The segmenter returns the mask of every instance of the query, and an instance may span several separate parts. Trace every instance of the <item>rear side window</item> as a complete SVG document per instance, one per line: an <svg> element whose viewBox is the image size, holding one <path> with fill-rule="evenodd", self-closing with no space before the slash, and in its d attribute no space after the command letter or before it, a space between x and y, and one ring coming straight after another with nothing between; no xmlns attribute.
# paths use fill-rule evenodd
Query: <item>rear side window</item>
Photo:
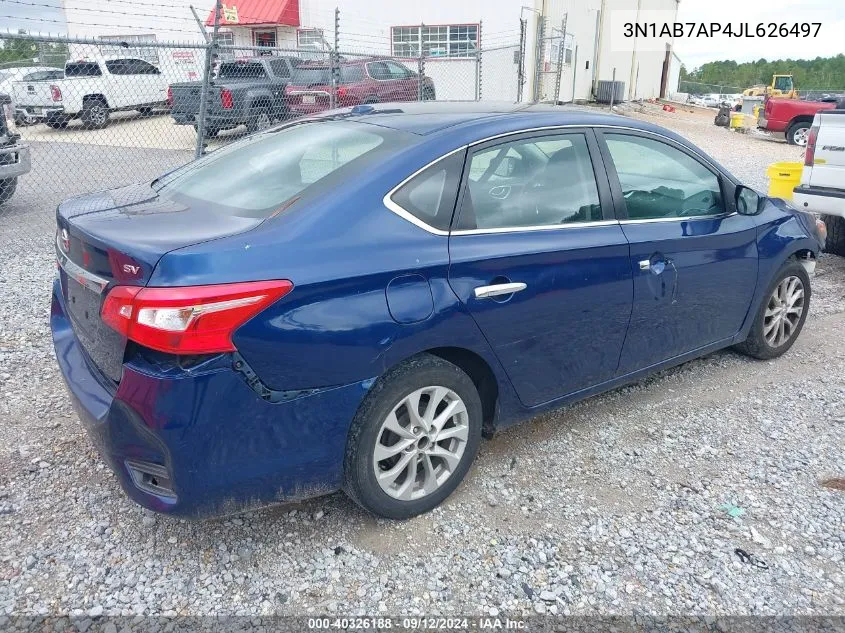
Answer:
<svg viewBox="0 0 845 633"><path fill-rule="evenodd" d="M464 157L464 152L458 152L440 160L412 178L391 196L391 200L405 211L430 227L444 231L449 229L459 184Z"/></svg>
<svg viewBox="0 0 845 633"><path fill-rule="evenodd" d="M225 63L221 64L218 77L222 79L261 78L267 77L264 67L261 63L254 62L246 63L234 62L232 63Z"/></svg>
<svg viewBox="0 0 845 633"><path fill-rule="evenodd" d="M644 219L677 218L707 215L717 215L725 212L719 181L715 174L689 155L663 142L637 136L609 133L604 136L620 182L629 219Z"/></svg>
<svg viewBox="0 0 845 633"><path fill-rule="evenodd" d="M341 74L340 78L343 83L356 83L364 80L363 66L359 65L355 65L351 66L343 66L340 68Z"/></svg>
<svg viewBox="0 0 845 633"><path fill-rule="evenodd" d="M310 86L314 85L321 86L331 85L331 72L329 67L303 67L301 66L294 69L291 75L291 83L298 86Z"/></svg>
<svg viewBox="0 0 845 633"><path fill-rule="evenodd" d="M74 63L68 63L65 68L65 77L71 77L102 76L101 70L98 64L94 62L76 62Z"/></svg>
<svg viewBox="0 0 845 633"><path fill-rule="evenodd" d="M344 178L351 178L387 155L392 156L409 142L413 135L384 128L342 121L327 121L298 124L250 137L209 154L164 177L156 186L160 196L179 200L200 201L234 216L251 217L269 217L285 203L309 191L332 187L343 187Z"/></svg>

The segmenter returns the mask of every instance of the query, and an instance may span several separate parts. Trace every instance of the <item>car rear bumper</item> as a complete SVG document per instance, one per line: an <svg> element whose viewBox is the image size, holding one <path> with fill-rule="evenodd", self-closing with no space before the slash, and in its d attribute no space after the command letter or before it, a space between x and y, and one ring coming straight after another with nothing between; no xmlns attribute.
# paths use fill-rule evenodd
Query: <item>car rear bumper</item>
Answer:
<svg viewBox="0 0 845 633"><path fill-rule="evenodd" d="M236 127L247 122L240 117L228 116L207 115L205 122L206 127L211 127L219 129L227 129ZM196 114L184 112L171 112L171 115L177 125L196 125Z"/></svg>
<svg viewBox="0 0 845 633"><path fill-rule="evenodd" d="M802 210L825 215L832 215L841 217L845 217L845 190L838 190L823 188L803 186L794 187L792 205Z"/></svg>
<svg viewBox="0 0 845 633"><path fill-rule="evenodd" d="M29 172L31 167L29 146L25 145L16 144L10 146L0 147L0 179L5 179L14 178Z"/></svg>
<svg viewBox="0 0 845 633"><path fill-rule="evenodd" d="M280 403L270 403L259 396L232 367L229 356L218 356L187 369L141 360L126 361L118 387L108 381L92 366L71 327L58 279L53 288L51 326L56 357L78 414L88 434L128 495L137 503L152 510L181 516L198 518L230 514L281 501L291 501L333 492L342 485L344 455L348 426L372 381L318 390Z"/></svg>

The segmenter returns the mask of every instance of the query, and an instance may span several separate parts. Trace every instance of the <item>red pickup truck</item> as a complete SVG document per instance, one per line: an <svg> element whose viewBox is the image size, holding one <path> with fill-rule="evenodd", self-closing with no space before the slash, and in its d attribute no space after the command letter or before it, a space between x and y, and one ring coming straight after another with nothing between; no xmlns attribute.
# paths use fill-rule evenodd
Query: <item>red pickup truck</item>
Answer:
<svg viewBox="0 0 845 633"><path fill-rule="evenodd" d="M808 101L780 98L769 98L766 102L763 112L758 119L757 127L772 132L784 133L786 139L789 144L805 146L814 115L821 110L833 109L837 106L835 101Z"/></svg>

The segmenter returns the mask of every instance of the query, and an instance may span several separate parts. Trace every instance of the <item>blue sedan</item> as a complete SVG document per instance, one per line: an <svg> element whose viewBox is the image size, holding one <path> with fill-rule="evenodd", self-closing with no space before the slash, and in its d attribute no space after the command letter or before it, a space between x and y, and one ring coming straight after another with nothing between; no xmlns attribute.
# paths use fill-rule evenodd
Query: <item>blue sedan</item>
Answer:
<svg viewBox="0 0 845 633"><path fill-rule="evenodd" d="M70 199L57 208L58 277L53 287L51 325L57 360L85 429L132 499L152 510L188 517L220 515L344 489L362 507L385 518L404 519L435 508L462 482L484 436L527 418L729 346L762 360L780 356L794 344L810 309L810 274L824 240L815 218L747 188L710 157L671 131L626 118L541 106L407 103L353 108L295 122L249 137L150 182Z"/></svg>

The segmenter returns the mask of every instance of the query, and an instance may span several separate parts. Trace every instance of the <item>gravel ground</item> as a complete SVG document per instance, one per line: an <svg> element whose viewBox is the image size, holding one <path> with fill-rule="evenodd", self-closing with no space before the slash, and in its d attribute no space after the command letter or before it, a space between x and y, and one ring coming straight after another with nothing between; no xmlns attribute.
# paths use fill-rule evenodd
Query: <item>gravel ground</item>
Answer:
<svg viewBox="0 0 845 633"><path fill-rule="evenodd" d="M6 207L0 223L0 453L0 629L4 615L73 614L81 631L98 615L441 614L493 615L572 614L845 615L845 492L822 485L845 472L845 259L828 256L819 263L810 315L800 339L784 358L760 363L726 350L513 428L484 443L476 466L454 496L433 513L402 523L375 520L340 494L221 520L191 523L153 515L130 503L87 440L71 409L53 358L47 325L49 285L54 269L49 218L57 200L29 188ZM765 189L764 167L775 160L796 159L796 148L715 128L711 120L680 112L671 117L649 110L633 114L668 125L694 141L749 183ZM152 163L155 155L140 154L132 159ZM738 547L752 557L750 562L736 554Z"/></svg>

